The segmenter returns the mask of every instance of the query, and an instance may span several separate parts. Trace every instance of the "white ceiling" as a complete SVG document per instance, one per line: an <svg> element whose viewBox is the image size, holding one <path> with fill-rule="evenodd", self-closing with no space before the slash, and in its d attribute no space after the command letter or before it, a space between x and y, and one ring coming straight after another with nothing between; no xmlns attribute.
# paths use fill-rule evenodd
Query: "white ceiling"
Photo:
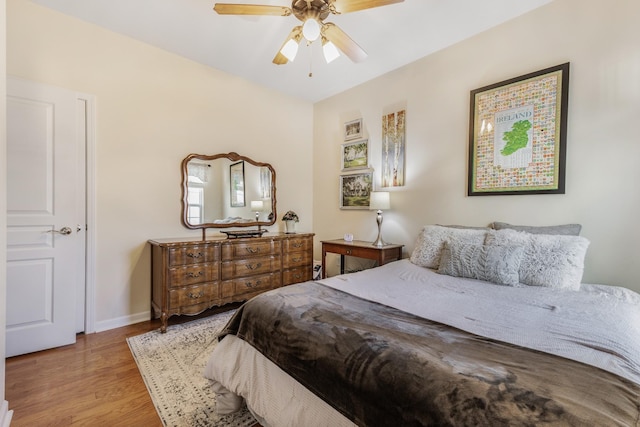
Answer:
<svg viewBox="0 0 640 427"><path fill-rule="evenodd" d="M357 64L342 56L330 64L325 63L318 40L308 48L302 44L294 63L276 66L271 61L292 28L300 23L295 17L219 15L212 10L215 0L31 0L36 3L142 41L201 63L247 79L290 95L316 102L407 64L552 1L547 0L406 0L401 3L340 15L331 15L324 21L335 23L364 49L369 55L366 61ZM290 0L221 0L224 2L290 6ZM311 69L314 76L308 76Z"/></svg>

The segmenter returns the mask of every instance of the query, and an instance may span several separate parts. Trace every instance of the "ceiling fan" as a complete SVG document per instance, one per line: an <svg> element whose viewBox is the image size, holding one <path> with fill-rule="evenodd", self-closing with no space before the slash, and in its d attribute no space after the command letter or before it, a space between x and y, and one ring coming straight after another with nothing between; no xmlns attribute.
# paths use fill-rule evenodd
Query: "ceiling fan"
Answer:
<svg viewBox="0 0 640 427"><path fill-rule="evenodd" d="M291 7L266 5L216 3L213 9L220 15L261 15L288 16L293 15L304 24L295 26L285 40L281 48L273 59L274 64L281 65L294 60L297 53L300 41L305 38L309 44L321 37L325 60L330 62L340 56L340 51L355 62L361 62L368 56L363 49L335 24L323 21L331 14L342 14L401 2L405 0L292 0Z"/></svg>

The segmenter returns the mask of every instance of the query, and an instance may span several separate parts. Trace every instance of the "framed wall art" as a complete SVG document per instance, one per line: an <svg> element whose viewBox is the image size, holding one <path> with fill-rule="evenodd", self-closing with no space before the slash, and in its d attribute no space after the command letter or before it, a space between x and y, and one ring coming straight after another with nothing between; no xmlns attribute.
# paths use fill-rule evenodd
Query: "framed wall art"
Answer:
<svg viewBox="0 0 640 427"><path fill-rule="evenodd" d="M404 186L405 172L405 136L406 114L405 109L394 113L383 115L382 120L382 170L381 187L389 187Z"/></svg>
<svg viewBox="0 0 640 427"><path fill-rule="evenodd" d="M245 207L245 197L244 174L244 161L239 161L241 162L234 163L229 166L230 170L230 203L231 207Z"/></svg>
<svg viewBox="0 0 640 427"><path fill-rule="evenodd" d="M568 106L569 62L471 91L469 143L468 195L565 194L566 137Z"/></svg>
<svg viewBox="0 0 640 427"><path fill-rule="evenodd" d="M344 128L344 141L350 140L357 139L362 137L362 117L345 123Z"/></svg>
<svg viewBox="0 0 640 427"><path fill-rule="evenodd" d="M340 176L340 209L368 209L370 204L370 194L372 190L373 180L373 170L368 170L362 172L350 174L345 174Z"/></svg>
<svg viewBox="0 0 640 427"><path fill-rule="evenodd" d="M342 171L347 171L357 169L369 168L369 159L368 140L361 140L359 141L350 142L342 144L341 157L341 165Z"/></svg>

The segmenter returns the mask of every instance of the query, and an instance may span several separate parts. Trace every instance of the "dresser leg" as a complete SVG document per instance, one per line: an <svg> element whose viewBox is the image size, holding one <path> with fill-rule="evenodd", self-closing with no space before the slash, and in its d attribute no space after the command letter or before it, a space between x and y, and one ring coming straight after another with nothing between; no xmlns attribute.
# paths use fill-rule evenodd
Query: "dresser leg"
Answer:
<svg viewBox="0 0 640 427"><path fill-rule="evenodd" d="M161 333L166 333L167 327L168 317L166 313L167 312L162 312L161 319L161 330L160 328Z"/></svg>

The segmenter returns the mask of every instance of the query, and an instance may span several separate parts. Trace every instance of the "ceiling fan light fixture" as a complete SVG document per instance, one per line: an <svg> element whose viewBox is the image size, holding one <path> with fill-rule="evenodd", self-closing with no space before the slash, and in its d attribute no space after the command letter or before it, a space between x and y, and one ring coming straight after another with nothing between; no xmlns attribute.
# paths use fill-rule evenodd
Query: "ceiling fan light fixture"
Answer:
<svg viewBox="0 0 640 427"><path fill-rule="evenodd" d="M303 36L310 42L317 40L320 35L321 30L319 22L314 18L308 18L304 23L302 29Z"/></svg>
<svg viewBox="0 0 640 427"><path fill-rule="evenodd" d="M331 63L333 60L337 59L340 55L340 53L336 46L330 41L329 41L323 37L323 51L324 57L327 63Z"/></svg>
<svg viewBox="0 0 640 427"><path fill-rule="evenodd" d="M292 38L287 41L282 48L280 52L283 55L291 62L293 62L297 54L298 48L299 46L298 41Z"/></svg>

